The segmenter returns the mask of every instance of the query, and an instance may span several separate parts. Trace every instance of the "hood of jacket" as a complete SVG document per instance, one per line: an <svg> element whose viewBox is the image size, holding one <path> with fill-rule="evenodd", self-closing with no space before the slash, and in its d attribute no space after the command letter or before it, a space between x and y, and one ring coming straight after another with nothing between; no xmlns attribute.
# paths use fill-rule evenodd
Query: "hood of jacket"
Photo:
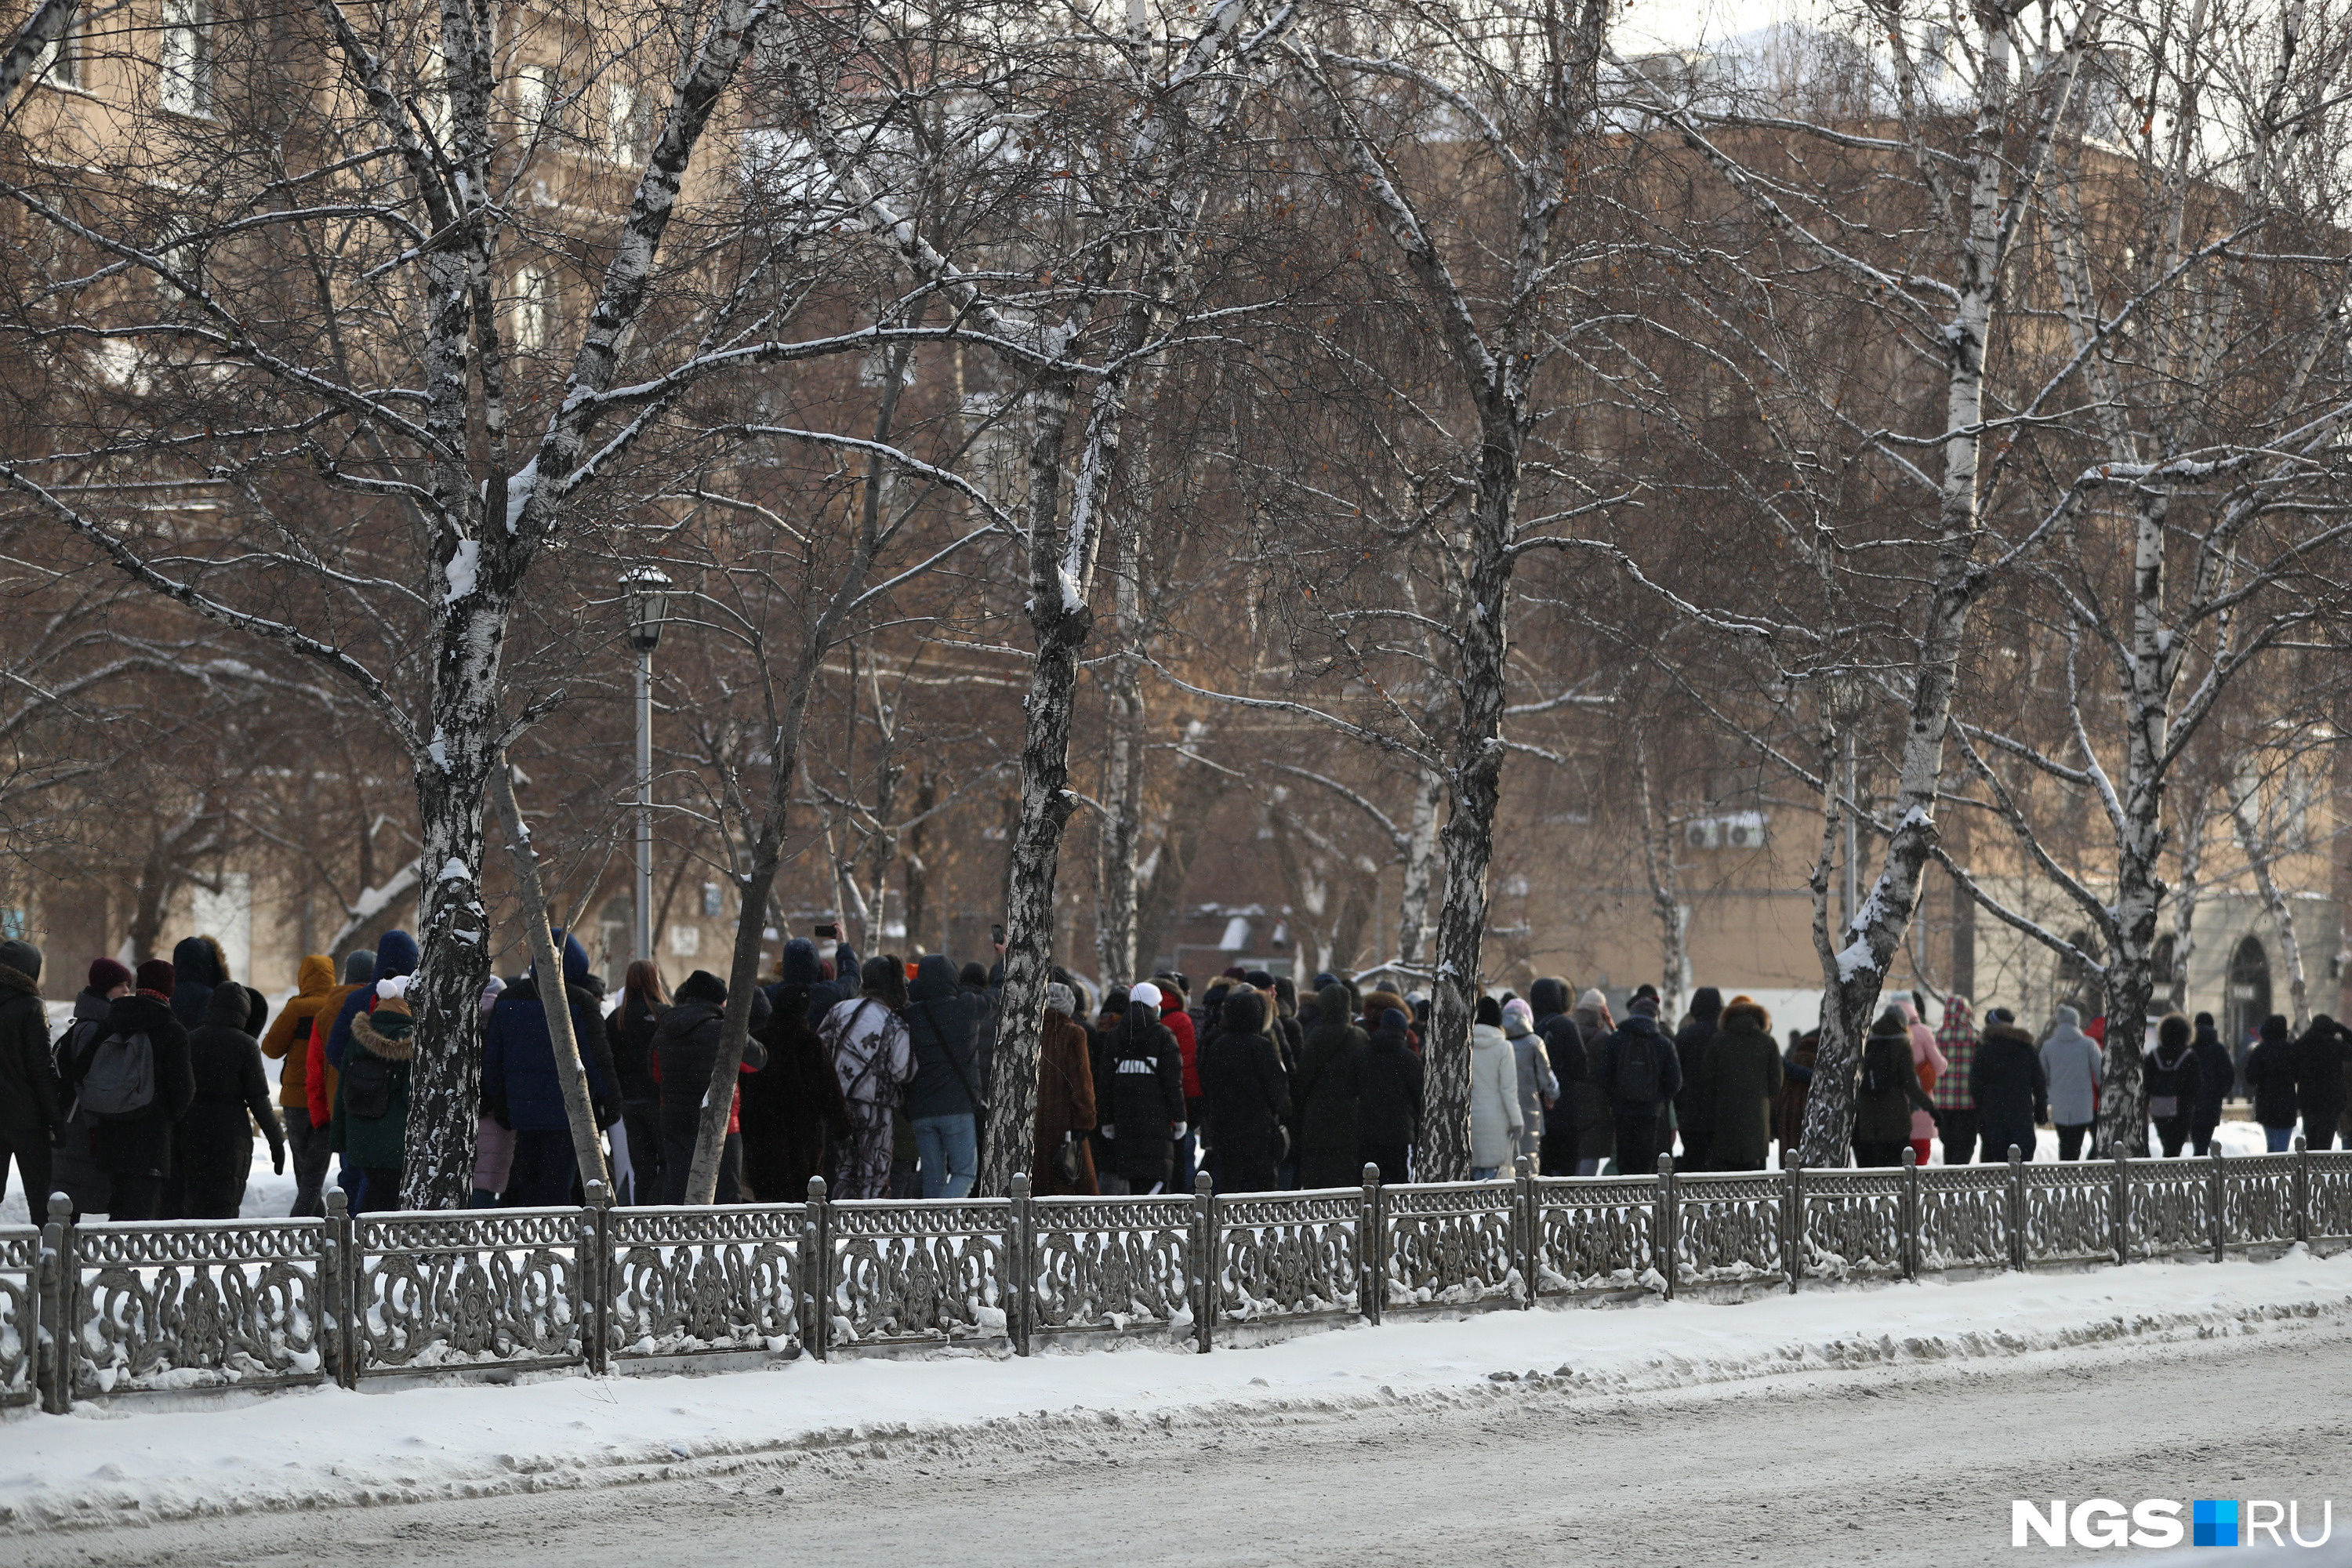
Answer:
<svg viewBox="0 0 2352 1568"><path fill-rule="evenodd" d="M152 1037L168 1034L179 1025L168 1004L151 995L134 992L130 994L109 1001L105 1016L110 1032L131 1033L145 1032Z"/></svg>
<svg viewBox="0 0 2352 1568"><path fill-rule="evenodd" d="M1628 1016L1618 1024L1619 1031L1631 1034L1653 1036L1664 1039L1654 1018L1643 1013L1629 1013Z"/></svg>
<svg viewBox="0 0 2352 1568"><path fill-rule="evenodd" d="M2062 1004L2055 1008L2056 1031L2078 1030L2080 1023L2080 1016L2078 1010L2071 1005Z"/></svg>
<svg viewBox="0 0 2352 1568"><path fill-rule="evenodd" d="M40 994L37 971L28 971L17 965L8 963L5 956L0 956L0 997L14 994L22 994L38 997ZM23 944L5 944L15 946Z"/></svg>
<svg viewBox="0 0 2352 1568"><path fill-rule="evenodd" d="M781 985L813 989L822 982L821 962L813 942L806 938L795 938L786 942L780 960L779 977Z"/></svg>
<svg viewBox="0 0 2352 1568"><path fill-rule="evenodd" d="M411 1061L415 1052L415 1038L413 1031L404 1035L392 1036L380 1031L375 1026L373 1015L363 1012L353 1018L351 1033L352 1040L375 1056L393 1061Z"/></svg>
<svg viewBox="0 0 2352 1568"><path fill-rule="evenodd" d="M697 1004L723 1008L728 999L728 992L725 983L710 973L698 969L680 984L673 994L673 1008Z"/></svg>
<svg viewBox="0 0 2352 1568"><path fill-rule="evenodd" d="M76 1022L101 1020L107 1017L111 1004L102 994L85 987L74 999L72 1016Z"/></svg>
<svg viewBox="0 0 2352 1568"><path fill-rule="evenodd" d="M1590 1008L1599 1015L1607 1015L1608 1006L1604 994L1597 988L1587 988L1577 999L1577 1010L1581 1011Z"/></svg>
<svg viewBox="0 0 2352 1568"><path fill-rule="evenodd" d="M1771 1030L1769 1014L1764 1006L1752 1001L1741 1001L1727 1005L1720 1016L1720 1028L1725 1033L1751 1030L1769 1037Z"/></svg>
<svg viewBox="0 0 2352 1568"><path fill-rule="evenodd" d="M1478 1023L1472 1026L1472 1047L1474 1051L1493 1052L1512 1050L1512 1046L1498 1026Z"/></svg>
<svg viewBox="0 0 2352 1568"><path fill-rule="evenodd" d="M2018 1025L1995 1021L1985 1025L1980 1033L1980 1049L1992 1047L1996 1043L2017 1046L2032 1051L2035 1047L2030 1034Z"/></svg>
<svg viewBox="0 0 2352 1568"><path fill-rule="evenodd" d="M1248 1034L1260 1032L1268 1018L1265 1000L1253 990L1234 989L1224 1001L1219 1016L1224 1031Z"/></svg>
<svg viewBox="0 0 2352 1568"><path fill-rule="evenodd" d="M2284 1042L2289 1037L2289 1026L2286 1019L2281 1015L2272 1015L2263 1020L2259 1027L2259 1036L2262 1040L2273 1043Z"/></svg>
<svg viewBox="0 0 2352 1568"><path fill-rule="evenodd" d="M184 939L175 945L172 959L176 984L184 986L193 984L215 987L225 980L212 945L200 935Z"/></svg>
<svg viewBox="0 0 2352 1568"><path fill-rule="evenodd" d="M1686 1017L1706 1022L1715 1022L1720 1018L1725 1005L1719 989L1713 986L1701 986L1694 992Z"/></svg>
<svg viewBox="0 0 2352 1568"><path fill-rule="evenodd" d="M1569 1011L1570 993L1565 982L1553 976L1536 979L1530 988L1528 998L1530 1006L1538 1020Z"/></svg>
<svg viewBox="0 0 2352 1568"><path fill-rule="evenodd" d="M205 1026L223 1026L240 1032L246 1032L251 1008L251 999L243 986L224 984L215 987L206 1003L202 1020Z"/></svg>
<svg viewBox="0 0 2352 1568"><path fill-rule="evenodd" d="M386 931L379 939L375 950L375 963L370 978L379 981L415 973L419 959L419 949L414 937L404 930Z"/></svg>
<svg viewBox="0 0 2352 1568"><path fill-rule="evenodd" d="M375 954L373 949L362 948L346 954L341 966L341 984L358 984L371 983L374 976Z"/></svg>
<svg viewBox="0 0 2352 1568"><path fill-rule="evenodd" d="M10 970L22 976L27 984L26 987L37 991L43 962L39 949L31 943L21 940L12 940L0 944L0 969Z"/></svg>
<svg viewBox="0 0 2352 1568"><path fill-rule="evenodd" d="M333 988L336 982L334 966L331 958L323 954L310 954L302 959L298 969L297 994L303 996L320 995Z"/></svg>
<svg viewBox="0 0 2352 1568"><path fill-rule="evenodd" d="M952 960L941 953L929 953L918 962L916 976L908 984L909 1002L950 1001L957 996L961 988L957 968Z"/></svg>

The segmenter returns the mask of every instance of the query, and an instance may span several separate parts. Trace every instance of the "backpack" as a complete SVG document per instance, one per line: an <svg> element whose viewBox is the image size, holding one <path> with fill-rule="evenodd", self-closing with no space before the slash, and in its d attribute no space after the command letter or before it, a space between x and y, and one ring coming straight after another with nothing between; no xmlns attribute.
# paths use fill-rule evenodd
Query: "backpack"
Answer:
<svg viewBox="0 0 2352 1568"><path fill-rule="evenodd" d="M340 1084L347 1117L377 1121L389 1113L393 1090L393 1063L355 1044L356 1048L347 1051L340 1077Z"/></svg>
<svg viewBox="0 0 2352 1568"><path fill-rule="evenodd" d="M1655 1102L1659 1098L1659 1073L1654 1053L1659 1041L1654 1034L1643 1032L1628 1032L1615 1076L1615 1093L1618 1100L1624 1103Z"/></svg>
<svg viewBox="0 0 2352 1568"><path fill-rule="evenodd" d="M155 1080L152 1043L146 1032L108 1033L97 1040L84 1058L78 1077L78 1106L101 1123L126 1121L141 1115L155 1103Z"/></svg>
<svg viewBox="0 0 2352 1568"><path fill-rule="evenodd" d="M1864 1049L1860 1086L1864 1094L1875 1096L1886 1093L1895 1089L1897 1081L1886 1059L1890 1054L1891 1037L1881 1037L1869 1039ZM1881 1039L1888 1040L1886 1045L1880 1044Z"/></svg>

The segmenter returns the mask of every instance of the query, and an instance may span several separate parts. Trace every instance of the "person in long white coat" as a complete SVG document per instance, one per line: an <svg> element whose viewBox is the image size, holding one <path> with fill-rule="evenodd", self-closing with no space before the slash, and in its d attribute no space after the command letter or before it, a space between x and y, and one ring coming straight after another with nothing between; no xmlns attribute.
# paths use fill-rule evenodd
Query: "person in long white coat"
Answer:
<svg viewBox="0 0 2352 1568"><path fill-rule="evenodd" d="M1490 1179L1510 1164L1525 1125L1518 1092L1518 1075L1514 1047L1503 1033L1501 1005L1493 997L1480 997L1472 1033L1471 1061L1472 1179Z"/></svg>

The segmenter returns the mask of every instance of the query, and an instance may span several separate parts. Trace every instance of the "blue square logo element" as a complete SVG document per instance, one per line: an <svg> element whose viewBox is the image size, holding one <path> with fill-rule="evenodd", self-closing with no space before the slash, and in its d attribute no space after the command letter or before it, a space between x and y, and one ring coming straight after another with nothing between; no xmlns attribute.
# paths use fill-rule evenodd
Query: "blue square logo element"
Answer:
<svg viewBox="0 0 2352 1568"><path fill-rule="evenodd" d="M2236 1500L2195 1500L2192 1504L2192 1544L2199 1547L2220 1546L2236 1546L2240 1543L2239 1504Z"/></svg>

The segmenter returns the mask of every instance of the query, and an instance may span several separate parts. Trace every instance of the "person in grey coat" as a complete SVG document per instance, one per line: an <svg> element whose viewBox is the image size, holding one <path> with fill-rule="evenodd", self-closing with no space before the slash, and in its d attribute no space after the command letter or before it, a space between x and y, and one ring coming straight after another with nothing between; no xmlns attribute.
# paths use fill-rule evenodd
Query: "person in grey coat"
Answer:
<svg viewBox="0 0 2352 1568"><path fill-rule="evenodd" d="M2074 1006L2063 1004L2056 1008L2056 1023L2039 1048L2047 1079L2050 1114L2059 1134L2061 1160L2080 1160L2085 1138L2095 1119L2097 1090L2103 1080L2100 1046L2079 1029L2079 1015Z"/></svg>
<svg viewBox="0 0 2352 1568"><path fill-rule="evenodd" d="M1532 1159L1538 1157L1546 1125L1546 1113L1559 1100L1560 1084L1553 1070L1543 1037L1535 1031L1533 1009L1528 1001L1515 997L1502 1007L1503 1030L1515 1050L1518 1092L1523 1123L1517 1152Z"/></svg>

